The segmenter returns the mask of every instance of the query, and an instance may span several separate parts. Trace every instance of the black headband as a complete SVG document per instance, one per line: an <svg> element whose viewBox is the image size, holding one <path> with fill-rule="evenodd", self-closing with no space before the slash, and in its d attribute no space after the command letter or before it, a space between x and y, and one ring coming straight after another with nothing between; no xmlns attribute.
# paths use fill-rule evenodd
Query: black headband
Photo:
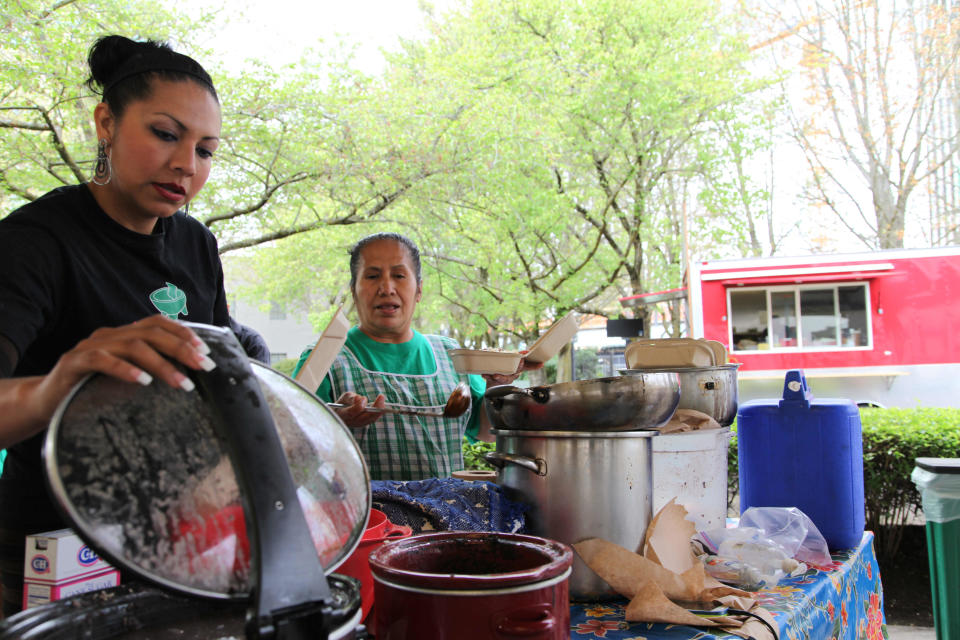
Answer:
<svg viewBox="0 0 960 640"><path fill-rule="evenodd" d="M188 56L170 51L156 51L149 54L143 54L132 57L119 68L117 72L104 86L103 97L120 82L133 76L145 73L169 71L186 74L192 76L215 92L212 82L197 62Z"/></svg>

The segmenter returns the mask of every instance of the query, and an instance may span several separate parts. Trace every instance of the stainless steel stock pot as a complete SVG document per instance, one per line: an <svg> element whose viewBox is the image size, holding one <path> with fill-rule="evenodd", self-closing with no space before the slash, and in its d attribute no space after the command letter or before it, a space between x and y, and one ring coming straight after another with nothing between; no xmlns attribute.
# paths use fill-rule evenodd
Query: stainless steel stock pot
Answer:
<svg viewBox="0 0 960 640"><path fill-rule="evenodd" d="M515 430L495 429L496 451L487 454L487 460L499 469L497 480L511 499L528 504L527 525L531 534L570 544L592 537L599 537L635 551L641 546L652 513L652 438L658 434L654 431L587 431ZM570 583L571 600L596 601L618 597L610 586L575 556Z"/></svg>

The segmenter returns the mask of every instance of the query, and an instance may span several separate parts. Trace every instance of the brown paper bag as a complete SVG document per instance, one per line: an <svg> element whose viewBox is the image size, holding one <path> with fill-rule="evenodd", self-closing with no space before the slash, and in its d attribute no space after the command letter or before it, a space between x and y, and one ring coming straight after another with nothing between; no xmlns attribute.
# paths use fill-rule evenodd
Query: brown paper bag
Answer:
<svg viewBox="0 0 960 640"><path fill-rule="evenodd" d="M698 430L705 429L717 429L722 428L720 424L708 414L696 410L688 409L677 409L671 419L664 425L659 428L660 433L664 434Z"/></svg>
<svg viewBox="0 0 960 640"><path fill-rule="evenodd" d="M656 622L718 628L746 637L752 636L760 640L776 640L777 625L770 614L758 606L751 593L725 585L707 575L704 566L694 555L689 540L696 528L685 518L687 511L672 500L660 510L650 523L642 546L644 555L640 555L611 542L596 538L588 539L572 545L582 560L617 592L630 600L626 610L626 621ZM707 617L691 613L688 609L709 609L720 605L760 615L771 627L749 615L722 615Z"/></svg>
<svg viewBox="0 0 960 640"><path fill-rule="evenodd" d="M690 589L685 583L682 577L643 557L616 544L597 538L591 538L572 545L587 565L599 575L618 593L628 598L633 598L645 582L655 582L668 597L689 600L694 599Z"/></svg>

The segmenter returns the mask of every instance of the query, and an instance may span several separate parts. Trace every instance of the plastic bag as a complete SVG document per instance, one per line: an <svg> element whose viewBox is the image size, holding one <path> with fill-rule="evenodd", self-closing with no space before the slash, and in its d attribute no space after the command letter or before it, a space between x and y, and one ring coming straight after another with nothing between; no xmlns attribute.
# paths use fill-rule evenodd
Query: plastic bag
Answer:
<svg viewBox="0 0 960 640"><path fill-rule="evenodd" d="M693 537L715 556L702 558L708 573L720 581L734 584L749 591L774 585L787 575L796 575L806 570L807 565L826 566L832 562L827 543L813 522L799 509L792 507L751 507L742 514L738 527L701 531Z"/></svg>
<svg viewBox="0 0 960 640"><path fill-rule="evenodd" d="M763 587L777 584L784 576L807 570L805 566L793 559L784 547L765 535L763 531L754 527L738 527L697 532L694 538L715 555L702 557L707 573L720 581L734 584L746 590L756 590Z"/></svg>
<svg viewBox="0 0 960 640"><path fill-rule="evenodd" d="M960 474L954 473L936 473L916 466L911 475L911 479L921 493L923 513L926 520L931 522L948 523L960 518Z"/></svg>
<svg viewBox="0 0 960 640"><path fill-rule="evenodd" d="M766 536L784 548L790 557L810 565L819 566L826 566L832 563L827 542L810 518L799 509L794 507L750 507L740 517L740 527L752 527L762 530Z"/></svg>

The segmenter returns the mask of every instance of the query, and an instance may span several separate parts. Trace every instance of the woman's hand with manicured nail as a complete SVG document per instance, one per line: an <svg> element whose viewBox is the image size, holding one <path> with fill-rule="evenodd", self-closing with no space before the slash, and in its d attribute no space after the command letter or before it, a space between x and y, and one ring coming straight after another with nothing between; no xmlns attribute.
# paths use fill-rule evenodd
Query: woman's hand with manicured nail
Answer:
<svg viewBox="0 0 960 640"><path fill-rule="evenodd" d="M189 391L194 390L195 384L175 366L174 361L189 369L211 371L217 364L207 355L211 350L189 327L177 321L158 315L125 326L99 329L62 356L48 375L39 378L33 386L27 403L34 418L41 421L49 420L59 403L80 380L91 373L100 373L145 386L151 384L155 377L173 387Z"/></svg>

